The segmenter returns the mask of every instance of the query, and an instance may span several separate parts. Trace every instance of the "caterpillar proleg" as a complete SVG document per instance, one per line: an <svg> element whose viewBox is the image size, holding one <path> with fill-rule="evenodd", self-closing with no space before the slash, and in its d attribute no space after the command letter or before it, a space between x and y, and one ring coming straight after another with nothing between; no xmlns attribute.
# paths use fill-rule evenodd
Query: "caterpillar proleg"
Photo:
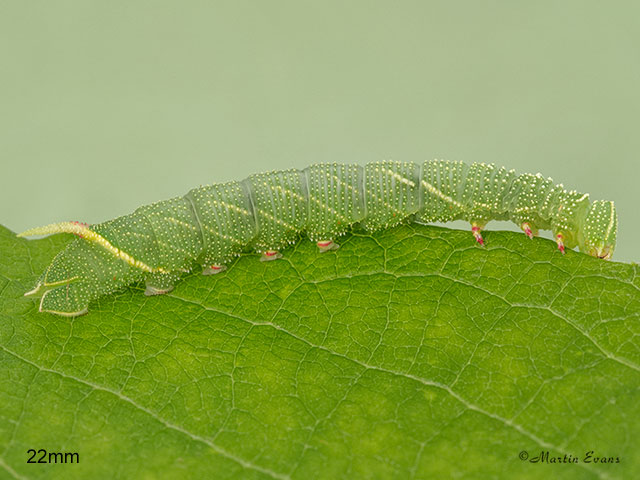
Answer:
<svg viewBox="0 0 640 480"><path fill-rule="evenodd" d="M39 310L66 316L76 316L87 312L90 301L132 283L145 280L147 295L163 294L171 290L178 279L198 265L206 276L222 272L231 259L248 247L261 254L261 260L276 260L282 256L281 250L295 242L302 231L317 245L320 253L338 249L337 239L356 225L369 232L392 227L407 220L423 223L465 220L470 223L473 236L479 244L484 245L482 231L490 220L512 220L531 238L540 230L551 230L561 252L575 247L592 256L609 259L614 251L617 232L617 215L613 201L589 201L589 195L569 190L538 174L520 174L492 164L475 163L468 165L457 161L431 160L420 165L412 162L378 161L363 166L352 164L315 164L301 171L293 169L252 175L244 180L194 188L185 195L138 208L132 213L100 224L88 225L77 222L63 222L27 230L18 236L46 235L61 232L74 233L79 237L58 254L27 295L41 294Z"/></svg>

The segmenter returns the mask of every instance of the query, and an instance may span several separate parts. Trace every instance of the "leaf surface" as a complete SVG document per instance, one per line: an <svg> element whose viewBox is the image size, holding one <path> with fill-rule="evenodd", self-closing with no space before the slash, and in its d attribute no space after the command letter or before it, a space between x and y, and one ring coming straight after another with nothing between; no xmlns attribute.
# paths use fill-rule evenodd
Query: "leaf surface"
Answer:
<svg viewBox="0 0 640 480"><path fill-rule="evenodd" d="M356 234L343 238L339 251L320 255L311 242L303 241L285 252L284 260L262 263L253 255L242 256L225 273L211 277L188 275L168 296L145 297L138 285L92 303L89 315L71 319L38 313L36 301L21 296L71 237L64 235L29 242L0 227L0 478L253 478L257 479L362 478L630 478L640 470L640 339L640 280L637 266L601 261L578 253L558 254L552 242L507 232L486 232L487 248L475 247L470 233L414 224L370 235ZM29 449L79 453L80 463L60 465L27 463ZM533 463L529 461L547 450L551 457L578 457L578 464ZM620 463L584 463L587 451L594 456L619 458ZM524 450L530 460L518 458Z"/></svg>

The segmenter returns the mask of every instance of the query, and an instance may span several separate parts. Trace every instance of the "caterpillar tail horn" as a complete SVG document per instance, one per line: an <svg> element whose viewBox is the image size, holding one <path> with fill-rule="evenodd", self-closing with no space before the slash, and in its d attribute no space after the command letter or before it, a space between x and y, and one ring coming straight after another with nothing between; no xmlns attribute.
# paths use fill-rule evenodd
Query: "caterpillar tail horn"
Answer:
<svg viewBox="0 0 640 480"><path fill-rule="evenodd" d="M87 241L96 243L113 255L121 259L130 265L149 273L169 273L164 268L160 267L154 268L133 257L126 252L116 247L105 238L89 228L88 224L73 221L75 222L62 222L34 228L21 233L16 236L21 237L40 235L48 235L58 233L71 233Z"/></svg>
<svg viewBox="0 0 640 480"><path fill-rule="evenodd" d="M38 227L32 228L18 234L16 235L19 237L25 237L41 235L49 235L59 233L71 233L82 237L84 233L88 230L88 224L77 222L60 222Z"/></svg>

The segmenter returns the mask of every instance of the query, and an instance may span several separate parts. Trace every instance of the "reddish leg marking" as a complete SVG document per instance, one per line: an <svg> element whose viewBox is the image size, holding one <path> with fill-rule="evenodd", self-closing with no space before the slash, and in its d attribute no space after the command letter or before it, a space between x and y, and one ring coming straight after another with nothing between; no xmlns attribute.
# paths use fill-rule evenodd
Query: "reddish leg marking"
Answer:
<svg viewBox="0 0 640 480"><path fill-rule="evenodd" d="M478 226L474 223L473 225L472 223L472 233L477 242L482 246L484 246L484 241L480 232L481 232L482 228Z"/></svg>
<svg viewBox="0 0 640 480"><path fill-rule="evenodd" d="M219 273L225 270L227 266L217 264L213 264L203 270L202 274L205 275L211 275Z"/></svg>
<svg viewBox="0 0 640 480"><path fill-rule="evenodd" d="M564 236L560 233L559 232L556 236L556 240L558 247L558 248L562 253L564 256L565 252L565 246L563 240Z"/></svg>
<svg viewBox="0 0 640 480"><path fill-rule="evenodd" d="M317 244L318 249L319 247L319 252L322 253L329 251L338 249L339 245L335 243L331 240L328 240L324 241L318 241Z"/></svg>
<svg viewBox="0 0 640 480"><path fill-rule="evenodd" d="M527 222L523 222L521 225L522 230L524 231L527 236L531 239L533 239L534 235L532 229L531 230L531 225Z"/></svg>
<svg viewBox="0 0 640 480"><path fill-rule="evenodd" d="M266 250L262 255L260 259L262 261L270 261L282 258L282 254L275 250Z"/></svg>

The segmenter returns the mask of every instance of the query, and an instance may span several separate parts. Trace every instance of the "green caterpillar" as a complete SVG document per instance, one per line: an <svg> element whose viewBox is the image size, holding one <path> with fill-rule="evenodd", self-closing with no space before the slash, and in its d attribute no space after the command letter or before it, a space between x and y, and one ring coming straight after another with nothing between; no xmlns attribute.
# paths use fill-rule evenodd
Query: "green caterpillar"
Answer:
<svg viewBox="0 0 640 480"><path fill-rule="evenodd" d="M324 252L339 248L334 241L358 223L369 232L391 227L409 219L422 223L463 219L471 223L473 236L479 244L484 245L481 232L489 220L512 220L531 238L541 229L552 230L559 249L578 247L590 255L609 260L615 248L617 229L617 214L612 201L589 201L588 195L565 189L540 175L522 174L489 164L433 160L420 165L411 162L379 161L362 166L351 164L315 164L302 171L292 169L252 175L244 180L195 188L183 196L140 207L132 213L100 224L88 225L75 222L64 222L28 230L18 236L42 235L64 232L74 233L79 237L58 254L27 295L41 294L40 311L69 316L85 314L92 300L137 281L146 280L146 295L168 293L183 274L200 265L205 275L221 272L230 260L248 247L261 254L263 261L281 258L280 250L296 241L302 231Z"/></svg>

